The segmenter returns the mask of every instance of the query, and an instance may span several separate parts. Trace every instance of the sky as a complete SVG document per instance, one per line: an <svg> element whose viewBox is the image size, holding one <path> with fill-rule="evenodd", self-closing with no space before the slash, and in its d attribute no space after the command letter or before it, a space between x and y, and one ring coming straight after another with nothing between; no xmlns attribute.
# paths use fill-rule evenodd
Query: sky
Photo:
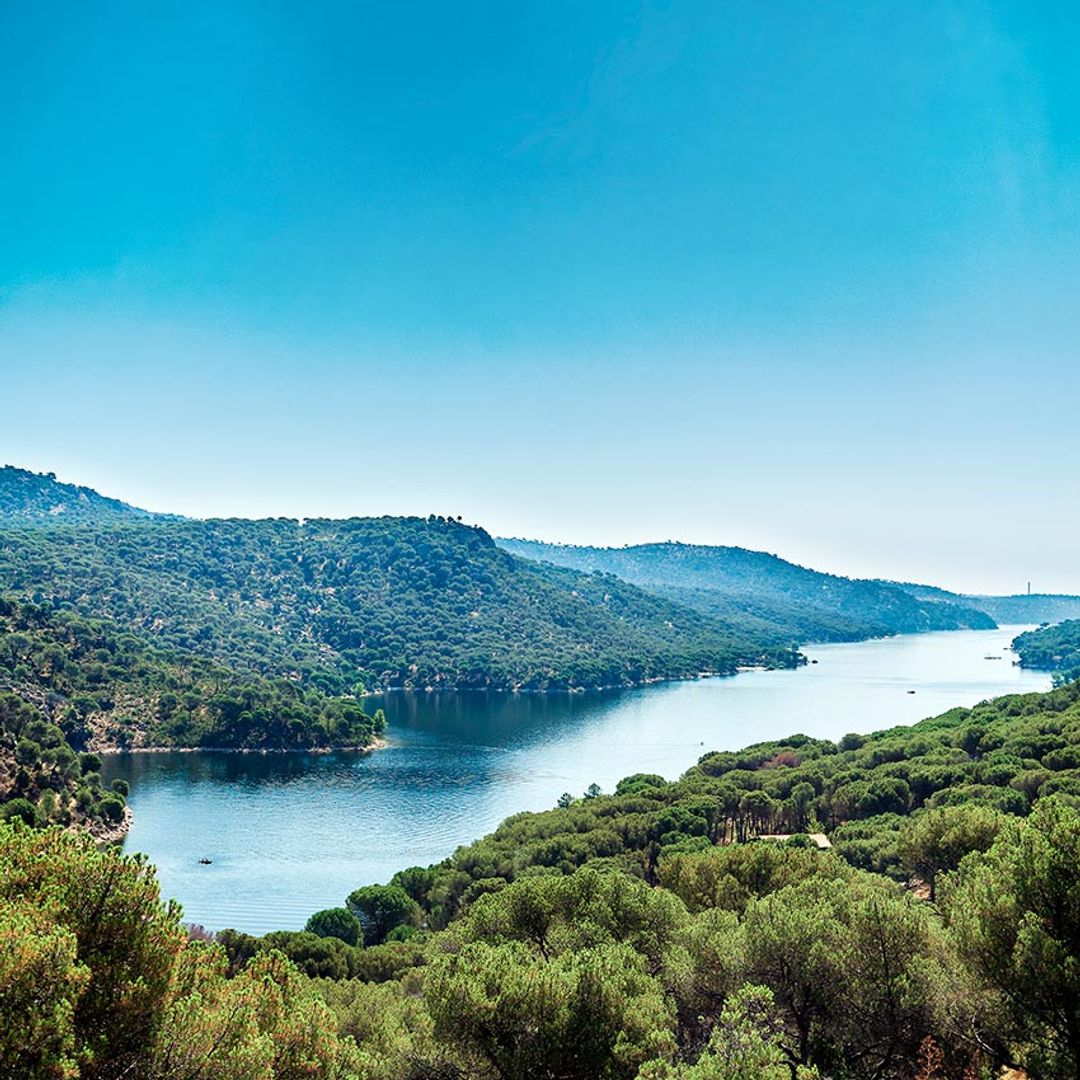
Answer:
<svg viewBox="0 0 1080 1080"><path fill-rule="evenodd" d="M1080 64L1080 9L1061 3L562 2L358 3L3 2L0 21L0 458L152 508L200 516L458 514L498 535L611 545L669 539L748 546L841 574L925 581L969 591L1080 591Z"/></svg>

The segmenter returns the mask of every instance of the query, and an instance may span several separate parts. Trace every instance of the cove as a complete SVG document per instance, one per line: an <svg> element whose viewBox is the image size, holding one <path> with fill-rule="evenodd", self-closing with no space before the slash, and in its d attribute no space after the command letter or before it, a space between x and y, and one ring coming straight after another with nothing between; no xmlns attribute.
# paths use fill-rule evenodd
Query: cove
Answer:
<svg viewBox="0 0 1080 1080"><path fill-rule="evenodd" d="M181 901L185 919L216 930L229 926L253 933L300 928L312 911L341 904L352 888L388 879L404 866L435 863L519 811L550 808L564 790L579 795L593 781L610 793L618 779L635 772L655 772L673 780L709 749L733 749L798 732L826 739L908 723L997 695L1049 689L1050 676L1017 668L1007 644L1024 626L989 631L941 632L804 648L813 663L797 670L745 672L735 676L656 685L642 689L578 694L520 694L472 692L398 692L367 698L367 708L383 707L389 720L388 748L367 754L134 753L107 757L103 771L106 781L120 776L130 782L134 822L124 850L145 852L159 871L163 895Z"/></svg>

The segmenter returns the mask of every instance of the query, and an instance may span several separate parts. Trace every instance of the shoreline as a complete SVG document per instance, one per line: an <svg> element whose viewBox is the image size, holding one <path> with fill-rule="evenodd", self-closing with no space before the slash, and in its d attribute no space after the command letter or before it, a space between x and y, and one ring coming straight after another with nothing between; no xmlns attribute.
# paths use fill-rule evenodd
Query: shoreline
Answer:
<svg viewBox="0 0 1080 1080"><path fill-rule="evenodd" d="M795 666L779 665L772 667L765 665L740 666L728 671L700 671L692 674L655 676L630 683L608 684L596 686L579 686L543 689L537 688L494 686L496 687L467 687L449 685L429 686L389 686L357 695L358 700L381 697L389 694L412 693L418 694L461 693L552 695L566 694L603 693L620 690L625 691L645 688L664 683L688 682L710 678L728 678L747 671L762 670L792 670Z"/></svg>
<svg viewBox="0 0 1080 1080"><path fill-rule="evenodd" d="M312 754L327 754L339 752L356 753L367 753L387 748L390 744L385 738L379 737L370 743L363 745L304 747L276 747L270 748L248 747L174 746L146 746L94 748L92 752L101 756L118 756L139 753L221 753L260 754L264 755L305 753Z"/></svg>
<svg viewBox="0 0 1080 1080"><path fill-rule="evenodd" d="M125 804L122 820L114 825L94 825L81 830L85 832L101 847L111 844L121 843L125 838L133 822L133 812L129 804Z"/></svg>

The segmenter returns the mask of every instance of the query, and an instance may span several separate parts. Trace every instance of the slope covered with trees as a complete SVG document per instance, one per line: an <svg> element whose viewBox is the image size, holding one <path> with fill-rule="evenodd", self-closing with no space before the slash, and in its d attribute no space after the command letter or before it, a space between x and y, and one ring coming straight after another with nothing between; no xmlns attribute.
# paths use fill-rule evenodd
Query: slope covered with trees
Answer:
<svg viewBox="0 0 1080 1080"><path fill-rule="evenodd" d="M1018 635L1012 642L1012 648L1017 653L1021 666L1053 672L1059 681L1066 681L1080 677L1080 619L1072 619L1053 626L1044 627Z"/></svg>
<svg viewBox="0 0 1080 1080"><path fill-rule="evenodd" d="M356 889L339 908L313 914L305 930L266 935L183 933L178 908L162 905L147 865L58 832L0 827L0 940L19 940L19 950L0 954L0 991L9 1023L0 1028L0 1065L27 1077L292 1078L363 1080L967 1080L1018 1067L1032 1080L1080 1076L1080 790L1080 687L1073 685L1046 694L1008 697L902 728L830 743L798 736L732 753L709 753L677 783L644 773L624 779L614 794L565 799L555 811L519 815L436 867L403 869L389 884ZM755 839L758 834L803 829L829 834L831 851L798 832L787 841Z"/></svg>
<svg viewBox="0 0 1080 1080"><path fill-rule="evenodd" d="M0 598L0 690L10 691L31 702L59 726L75 749L103 750L177 746L252 749L361 748L370 745L386 727L381 712L369 717L357 699L332 695L290 679L268 677L249 671L239 671L204 656L162 647L148 637L66 611Z"/></svg>
<svg viewBox="0 0 1080 1080"><path fill-rule="evenodd" d="M58 481L54 473L41 474L8 465L0 467L0 521L27 526L40 525L100 523L110 521L145 520L170 516L154 514L100 494L92 489Z"/></svg>
<svg viewBox="0 0 1080 1080"><path fill-rule="evenodd" d="M86 830L99 838L111 838L122 834L126 818L126 783L117 780L112 790L103 789L99 771L102 761L93 753L78 754L61 728L51 722L36 709L15 695L0 691L0 820L19 820L29 825L44 826L54 824Z"/></svg>
<svg viewBox="0 0 1080 1080"><path fill-rule="evenodd" d="M732 671L741 663L792 664L792 649L734 633L707 616L646 593L618 579L528 563L500 550L482 529L433 517L335 520L177 521L44 529L8 529L0 533L0 583L9 594L38 605L100 619L169 648L199 655L238 670L283 677L337 695L378 687L454 687L546 689L630 685L653 679Z"/></svg>
<svg viewBox="0 0 1080 1080"><path fill-rule="evenodd" d="M669 543L646 544L620 548L600 548L500 538L500 546L522 557L589 572L606 572L735 625L751 624L778 641L834 640L843 641L915 631L994 627L993 618L956 598L916 597L904 589L882 582L846 578L806 569L772 555L740 548Z"/></svg>

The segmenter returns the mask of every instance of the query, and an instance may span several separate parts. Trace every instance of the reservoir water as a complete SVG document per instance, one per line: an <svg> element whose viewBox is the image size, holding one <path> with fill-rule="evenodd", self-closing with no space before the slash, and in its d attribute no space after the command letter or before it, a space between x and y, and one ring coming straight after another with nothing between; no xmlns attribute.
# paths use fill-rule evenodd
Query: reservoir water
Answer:
<svg viewBox="0 0 1080 1080"><path fill-rule="evenodd" d="M1049 676L1016 668L1008 644L1023 626L995 630L930 633L847 644L808 646L803 650L815 663L794 671L758 671L626 691L550 695L494 693L393 693L369 699L366 707L386 709L389 747L369 754L138 753L107 758L105 779L127 778L134 819L124 850L145 852L158 868L163 895L181 900L185 919L217 930L229 926L255 933L302 927L309 913L341 903L352 888L389 879L397 869L440 860L517 811L550 808L564 790L578 795L593 781L609 792L621 777L644 770L675 779L709 749L731 749L797 732L829 738L911 722L1000 694L1048 689Z"/></svg>

